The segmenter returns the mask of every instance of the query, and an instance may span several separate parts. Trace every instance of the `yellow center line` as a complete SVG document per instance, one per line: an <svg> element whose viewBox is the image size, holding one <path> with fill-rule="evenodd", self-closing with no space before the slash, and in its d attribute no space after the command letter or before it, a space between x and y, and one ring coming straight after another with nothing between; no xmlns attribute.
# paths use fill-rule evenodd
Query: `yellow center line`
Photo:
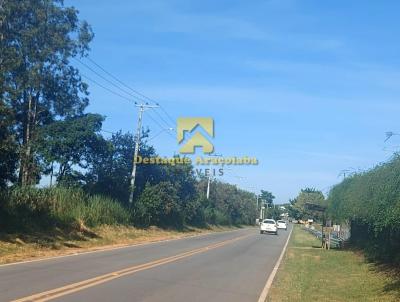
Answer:
<svg viewBox="0 0 400 302"><path fill-rule="evenodd" d="M81 281L57 288L32 295L21 298L11 301L12 302L42 302L47 301L92 287L118 278L162 265L180 260L187 257L214 249L242 239L249 236L251 235L249 234L220 242L218 243L203 247L186 252L177 255L159 259L154 261L130 267Z"/></svg>

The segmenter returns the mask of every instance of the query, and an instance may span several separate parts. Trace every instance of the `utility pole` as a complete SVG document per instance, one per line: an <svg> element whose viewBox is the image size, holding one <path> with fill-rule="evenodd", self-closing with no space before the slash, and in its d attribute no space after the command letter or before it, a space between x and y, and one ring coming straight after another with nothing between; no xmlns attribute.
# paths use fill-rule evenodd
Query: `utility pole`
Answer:
<svg viewBox="0 0 400 302"><path fill-rule="evenodd" d="M257 193L256 197L257 207L257 211L259 207L259 196Z"/></svg>
<svg viewBox="0 0 400 302"><path fill-rule="evenodd" d="M209 198L210 190L211 174L212 174L210 170L209 173L207 188L206 197L208 200ZM208 156L222 157L222 155L220 154L211 154Z"/></svg>
<svg viewBox="0 0 400 302"><path fill-rule="evenodd" d="M135 145L133 162L133 166L131 174L130 188L129 203L132 204L133 202L133 198L135 186L136 170L136 160L138 155L139 149L141 130L142 126L142 122L143 112L147 109L153 108L157 108L160 106L156 105L149 105L148 103L144 104L136 104L135 102L136 105L139 109L137 128L135 140Z"/></svg>
<svg viewBox="0 0 400 302"><path fill-rule="evenodd" d="M206 194L206 198L209 199L210 187L211 177L211 173L209 173L208 179L207 190Z"/></svg>

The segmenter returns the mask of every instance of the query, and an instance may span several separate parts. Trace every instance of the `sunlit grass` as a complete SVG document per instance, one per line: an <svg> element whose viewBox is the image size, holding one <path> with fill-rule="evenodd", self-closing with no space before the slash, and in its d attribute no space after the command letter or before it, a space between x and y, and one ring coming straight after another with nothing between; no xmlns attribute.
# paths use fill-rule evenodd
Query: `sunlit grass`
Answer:
<svg viewBox="0 0 400 302"><path fill-rule="evenodd" d="M89 195L79 189L58 187L42 189L31 187L25 187L23 188L15 188L0 198L0 200L3 204L4 209L8 214L5 219L9 219L8 225L18 230L25 225L38 225L44 227L49 227L55 225L74 226L78 224L92 227L104 224L114 225L119 224L128 224L130 220L130 211L114 200L105 196L95 195Z"/></svg>
<svg viewBox="0 0 400 302"><path fill-rule="evenodd" d="M349 250L320 250L321 242L313 236L296 226L293 232L291 240L286 254L270 292L267 301L380 301L400 301L400 293L397 280L385 273L379 272L373 264L367 263L361 255Z"/></svg>

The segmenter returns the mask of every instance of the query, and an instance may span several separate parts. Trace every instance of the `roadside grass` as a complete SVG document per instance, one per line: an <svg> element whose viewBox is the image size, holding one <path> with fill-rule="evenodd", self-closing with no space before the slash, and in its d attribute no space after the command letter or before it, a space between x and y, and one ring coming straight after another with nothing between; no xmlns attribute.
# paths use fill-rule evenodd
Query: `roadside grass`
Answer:
<svg viewBox="0 0 400 302"><path fill-rule="evenodd" d="M24 187L18 187L8 191L0 191L0 230L13 231L29 231L33 228L40 228L47 229L54 226L62 226L63 228L74 227L81 225L92 227L106 224L109 225L129 225L131 218L131 214L129 210L113 199L99 195L92 195L86 194L82 189L59 187L46 188Z"/></svg>
<svg viewBox="0 0 400 302"><path fill-rule="evenodd" d="M204 228L187 227L180 230L171 229L171 230L154 227L150 227L146 229L140 229L130 226L104 225L89 229L87 228L75 230L74 229L68 230L56 228L45 232L41 231L25 233L0 234L0 264L2 264L44 257L72 254L82 252L134 244L186 237L201 234L231 230L240 228L240 226L233 227L211 226Z"/></svg>
<svg viewBox="0 0 400 302"><path fill-rule="evenodd" d="M379 266L366 262L361 254L350 250L321 250L321 241L303 230L296 224L285 256L266 301L341 301L400 301L400 291L399 280L392 275L379 269Z"/></svg>

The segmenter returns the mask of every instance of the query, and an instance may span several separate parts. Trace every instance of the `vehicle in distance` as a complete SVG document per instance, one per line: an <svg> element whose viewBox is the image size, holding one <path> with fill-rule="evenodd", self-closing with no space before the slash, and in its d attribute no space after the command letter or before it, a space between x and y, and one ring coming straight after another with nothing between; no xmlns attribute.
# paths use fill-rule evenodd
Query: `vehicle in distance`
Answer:
<svg viewBox="0 0 400 302"><path fill-rule="evenodd" d="M268 233L272 233L276 235L278 234L278 229L276 221L272 219L265 219L260 225L260 234Z"/></svg>
<svg viewBox="0 0 400 302"><path fill-rule="evenodd" d="M278 220L277 223L277 227L278 229L282 229L287 230L287 225L285 221L283 220Z"/></svg>

